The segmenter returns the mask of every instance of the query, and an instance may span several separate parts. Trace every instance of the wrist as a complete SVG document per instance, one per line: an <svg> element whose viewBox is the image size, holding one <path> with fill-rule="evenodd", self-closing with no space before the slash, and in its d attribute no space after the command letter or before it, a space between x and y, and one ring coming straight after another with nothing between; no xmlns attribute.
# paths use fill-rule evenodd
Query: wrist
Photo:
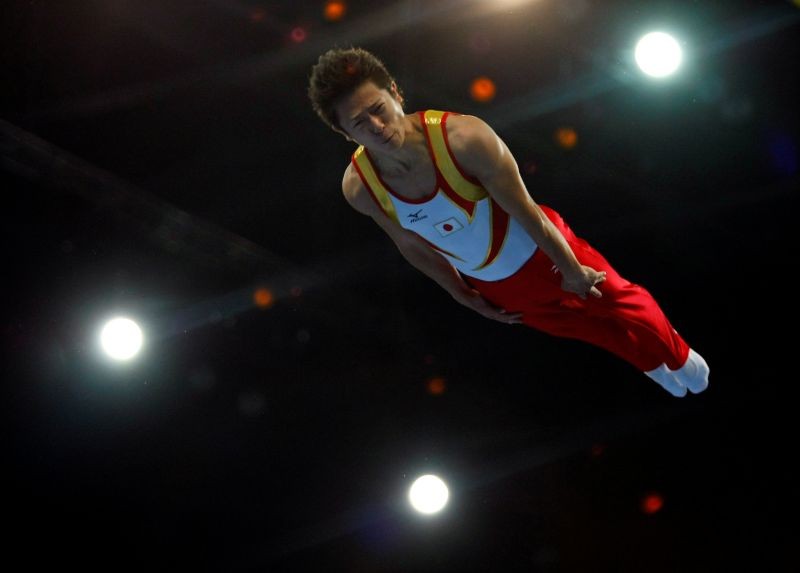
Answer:
<svg viewBox="0 0 800 573"><path fill-rule="evenodd" d="M466 306L470 306L472 302L479 293L473 289L466 285L463 286L465 287L456 289L450 293L453 298L459 303Z"/></svg>
<svg viewBox="0 0 800 573"><path fill-rule="evenodd" d="M563 278L567 280L579 280L583 274L583 266L576 260L568 262L562 265L556 265L558 272L560 272Z"/></svg>

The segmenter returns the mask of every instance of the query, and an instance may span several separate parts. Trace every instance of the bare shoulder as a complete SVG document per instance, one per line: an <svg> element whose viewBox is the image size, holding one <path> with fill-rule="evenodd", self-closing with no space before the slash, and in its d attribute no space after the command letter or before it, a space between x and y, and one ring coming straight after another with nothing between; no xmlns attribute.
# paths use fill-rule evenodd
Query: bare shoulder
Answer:
<svg viewBox="0 0 800 573"><path fill-rule="evenodd" d="M342 191L345 198L350 205L357 211L363 214L371 216L374 214L374 203L370 197L368 192L356 170L351 162L344 172L342 183Z"/></svg>
<svg viewBox="0 0 800 573"><path fill-rule="evenodd" d="M451 146L468 146L478 140L496 136L493 130L485 121L478 117L471 115L461 115L453 114L448 117L446 123L448 142Z"/></svg>
<svg viewBox="0 0 800 573"><path fill-rule="evenodd" d="M477 167L486 162L493 163L502 155L504 147L502 142L492 128L484 121L476 116L468 115L453 115L448 117L446 124L448 142L452 152L462 165L471 165Z"/></svg>

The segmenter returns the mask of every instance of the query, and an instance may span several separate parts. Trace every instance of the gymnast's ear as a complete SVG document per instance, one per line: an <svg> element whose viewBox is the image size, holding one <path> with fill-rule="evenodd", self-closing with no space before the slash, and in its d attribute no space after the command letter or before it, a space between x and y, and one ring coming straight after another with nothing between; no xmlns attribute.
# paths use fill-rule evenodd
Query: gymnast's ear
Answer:
<svg viewBox="0 0 800 573"><path fill-rule="evenodd" d="M398 101L401 105L405 102L402 94L395 81L392 81L390 85L390 92L393 98Z"/></svg>

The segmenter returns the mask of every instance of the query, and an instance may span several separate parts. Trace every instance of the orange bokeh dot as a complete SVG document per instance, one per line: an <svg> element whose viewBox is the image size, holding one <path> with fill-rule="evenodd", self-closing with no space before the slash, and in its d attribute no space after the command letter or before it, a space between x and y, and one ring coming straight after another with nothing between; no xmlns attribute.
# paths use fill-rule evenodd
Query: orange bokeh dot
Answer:
<svg viewBox="0 0 800 573"><path fill-rule="evenodd" d="M339 1L330 1L325 4L324 14L325 18L330 21L337 21L341 19L344 15L346 11L346 3Z"/></svg>
<svg viewBox="0 0 800 573"><path fill-rule="evenodd" d="M446 382L444 378L440 377L434 377L428 380L427 385L428 392L433 395L440 395L444 393L446 389Z"/></svg>
<svg viewBox="0 0 800 573"><path fill-rule="evenodd" d="M572 149L577 143L578 136L575 130L571 128L561 128L556 131L555 136L556 142L563 148L568 149Z"/></svg>
<svg viewBox="0 0 800 573"><path fill-rule="evenodd" d="M490 79L486 77L478 77L473 80L470 89L471 96L475 101L482 102L487 102L492 100L496 94L496 87L494 82Z"/></svg>
<svg viewBox="0 0 800 573"><path fill-rule="evenodd" d="M642 500L641 505L642 511L647 514L653 514L659 511L663 506L664 501L662 496L656 493L647 494Z"/></svg>
<svg viewBox="0 0 800 573"><path fill-rule="evenodd" d="M270 307L274 302L274 297L272 293L268 289L264 288L258 288L253 295L253 300L256 305L260 308L264 309Z"/></svg>

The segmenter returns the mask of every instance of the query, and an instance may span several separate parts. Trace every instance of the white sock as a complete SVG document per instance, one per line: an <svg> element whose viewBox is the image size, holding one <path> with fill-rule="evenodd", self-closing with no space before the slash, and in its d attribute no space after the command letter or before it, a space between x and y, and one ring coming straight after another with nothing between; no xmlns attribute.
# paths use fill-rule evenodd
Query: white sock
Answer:
<svg viewBox="0 0 800 573"><path fill-rule="evenodd" d="M677 370L673 371L674 377L684 386L693 393L700 393L707 389L709 383L708 379L710 370L706 362L700 354L690 349L687 360L682 367Z"/></svg>
<svg viewBox="0 0 800 573"><path fill-rule="evenodd" d="M664 364L653 370L644 372L649 377L655 381L674 397L682 397L686 395L687 389L677 378L671 370Z"/></svg>

